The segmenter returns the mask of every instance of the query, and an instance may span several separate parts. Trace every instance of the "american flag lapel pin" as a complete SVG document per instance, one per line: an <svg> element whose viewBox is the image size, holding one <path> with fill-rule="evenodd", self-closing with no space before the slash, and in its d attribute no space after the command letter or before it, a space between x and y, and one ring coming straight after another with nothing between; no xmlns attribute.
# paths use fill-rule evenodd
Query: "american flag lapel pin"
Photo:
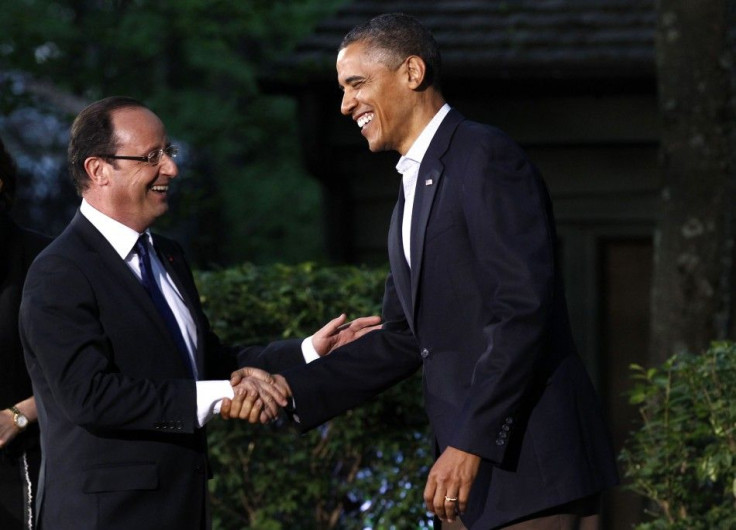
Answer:
<svg viewBox="0 0 736 530"><path fill-rule="evenodd" d="M433 179L430 178L425 180L425 186L429 186L433 185Z"/></svg>

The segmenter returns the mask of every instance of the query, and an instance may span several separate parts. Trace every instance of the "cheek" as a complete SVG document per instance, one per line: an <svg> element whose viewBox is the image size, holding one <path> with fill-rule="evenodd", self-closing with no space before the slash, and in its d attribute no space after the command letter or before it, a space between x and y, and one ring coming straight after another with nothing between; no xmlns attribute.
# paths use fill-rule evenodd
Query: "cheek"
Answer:
<svg viewBox="0 0 736 530"><path fill-rule="evenodd" d="M384 107L381 112L379 118L379 125L381 130L383 134L393 134L397 127L397 122L398 122L396 109L389 107Z"/></svg>

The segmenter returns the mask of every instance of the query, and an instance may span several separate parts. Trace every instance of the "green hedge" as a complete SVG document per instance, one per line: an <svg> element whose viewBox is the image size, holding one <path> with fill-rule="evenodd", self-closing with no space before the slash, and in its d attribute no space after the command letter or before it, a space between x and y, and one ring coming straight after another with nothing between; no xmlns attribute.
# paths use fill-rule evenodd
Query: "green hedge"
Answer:
<svg viewBox="0 0 736 530"><path fill-rule="evenodd" d="M643 424L632 434L620 456L632 489L649 500L648 520L636 526L637 530L704 530L736 528L736 345L731 342L716 342L705 352L699 355L686 354L676 355L660 366L648 369L636 365L632 366L636 384L629 394L631 402L639 407Z"/></svg>
<svg viewBox="0 0 736 530"><path fill-rule="evenodd" d="M215 476L210 482L213 505L214 528L219 530L264 529L297 529L430 528L431 524L423 507L422 494L427 473L432 460L430 437L421 399L421 376L417 374L368 403L303 436L298 435L286 421L264 426L215 419L208 425L211 458ZM205 310L217 334L225 343L262 344L278 338L307 336L343 311L351 318L379 312L386 270L346 267L318 267L310 263L293 266L278 265L259 267L248 265L220 271L198 273L196 277Z"/></svg>

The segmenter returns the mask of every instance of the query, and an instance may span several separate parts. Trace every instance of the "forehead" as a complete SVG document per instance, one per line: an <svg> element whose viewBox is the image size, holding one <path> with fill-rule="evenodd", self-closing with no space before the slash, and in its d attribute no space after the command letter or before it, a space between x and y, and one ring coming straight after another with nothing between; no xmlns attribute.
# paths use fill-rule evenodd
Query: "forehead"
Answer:
<svg viewBox="0 0 736 530"><path fill-rule="evenodd" d="M141 107L131 107L116 110L112 113L111 118L114 127L116 139L120 145L138 145L144 147L155 146L165 139L166 135L165 127L159 118L151 110Z"/></svg>
<svg viewBox="0 0 736 530"><path fill-rule="evenodd" d="M363 78L383 70L390 71L386 65L379 61L379 54L376 50L371 48L366 43L358 41L350 44L338 52L336 66L338 77L338 83L343 84L349 82L350 79L358 77Z"/></svg>

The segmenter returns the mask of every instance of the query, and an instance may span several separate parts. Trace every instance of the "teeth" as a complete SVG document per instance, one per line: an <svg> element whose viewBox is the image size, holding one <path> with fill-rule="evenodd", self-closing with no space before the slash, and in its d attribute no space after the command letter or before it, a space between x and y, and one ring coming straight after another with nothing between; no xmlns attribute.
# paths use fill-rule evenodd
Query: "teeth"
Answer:
<svg viewBox="0 0 736 530"><path fill-rule="evenodd" d="M361 129L366 125L373 119L374 115L371 113L369 114L365 114L358 118L357 123L357 124Z"/></svg>
<svg viewBox="0 0 736 530"><path fill-rule="evenodd" d="M161 192L167 192L168 190L168 186L166 185L156 185L158 186L153 186L151 187L152 191Z"/></svg>

